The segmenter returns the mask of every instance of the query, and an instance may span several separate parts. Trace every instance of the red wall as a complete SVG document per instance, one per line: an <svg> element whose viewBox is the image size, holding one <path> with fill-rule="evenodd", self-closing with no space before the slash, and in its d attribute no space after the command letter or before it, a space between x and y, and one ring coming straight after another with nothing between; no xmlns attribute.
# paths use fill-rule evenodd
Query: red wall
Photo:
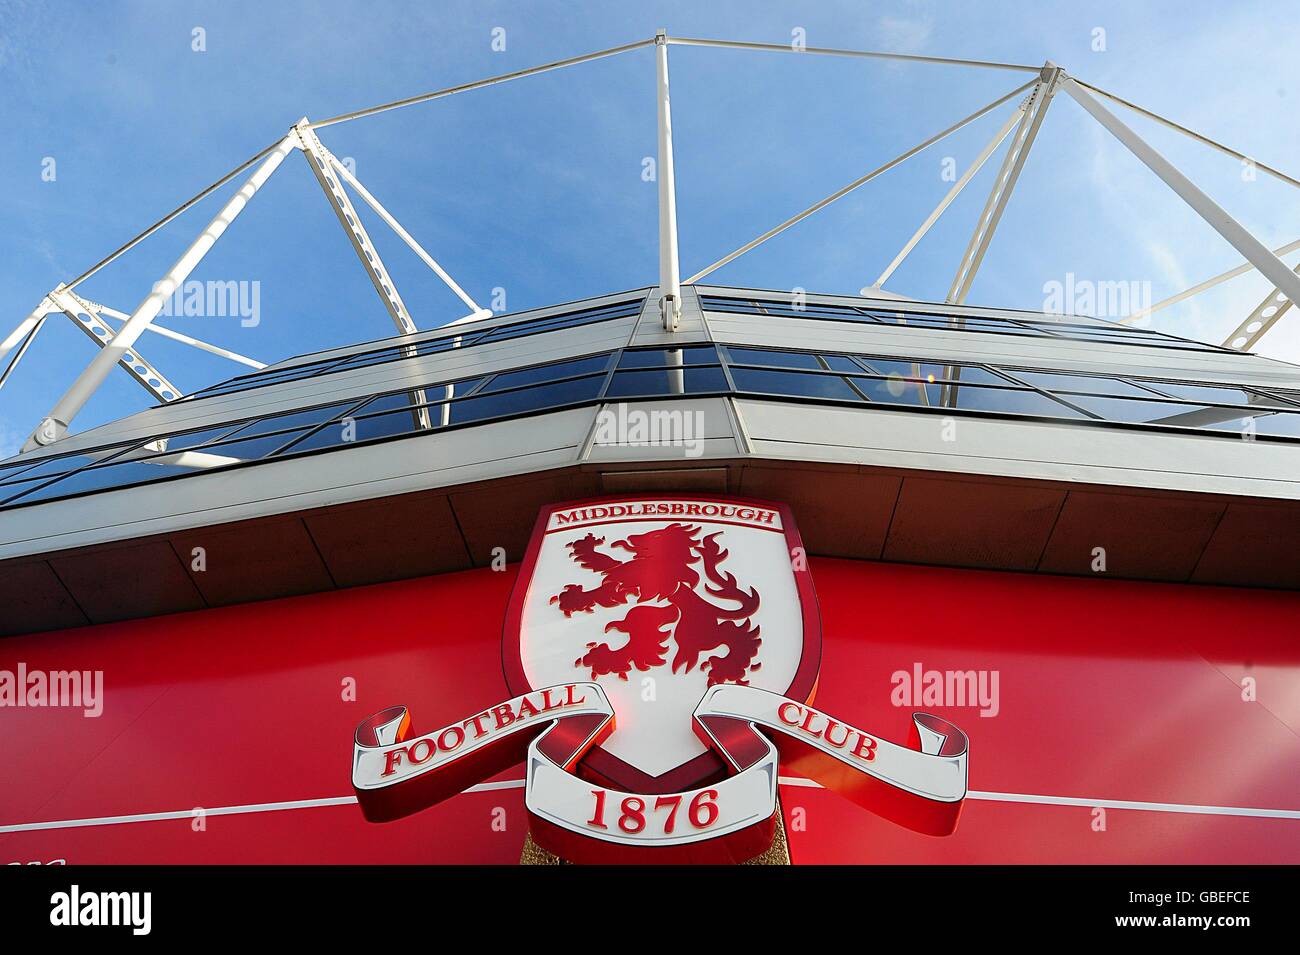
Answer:
<svg viewBox="0 0 1300 955"><path fill-rule="evenodd" d="M888 738L905 740L910 709L891 706L891 672L913 668L999 671L1000 712L988 719L975 708L933 707L971 738L970 785L972 792L1300 810L1300 595L1294 594L816 560L812 566L824 620L824 653L817 707ZM98 720L69 709L0 709L0 826L348 796L352 732L362 717L397 702L410 705L417 731L447 723L508 696L499 665L501 623L515 568L500 574L489 570L0 641L0 669L103 669L106 702ZM896 828L826 791L785 784L781 793L796 862L1077 862L1164 863L1300 862L1300 820L1110 809L1099 833L1091 808L969 799L956 835L938 840ZM208 816L200 833L183 819L0 833L0 861L284 863L295 862L516 862L526 827L521 788L467 793L406 820L384 825L365 824L356 805ZM1244 702L1239 682L1248 675L1256 679L1258 701ZM357 683L357 702L343 701L341 682L349 676Z"/></svg>

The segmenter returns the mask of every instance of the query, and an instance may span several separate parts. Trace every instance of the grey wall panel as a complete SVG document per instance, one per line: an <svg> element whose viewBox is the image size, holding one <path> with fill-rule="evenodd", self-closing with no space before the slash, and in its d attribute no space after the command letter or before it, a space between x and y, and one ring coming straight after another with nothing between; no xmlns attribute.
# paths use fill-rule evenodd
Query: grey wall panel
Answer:
<svg viewBox="0 0 1300 955"><path fill-rule="evenodd" d="M584 408L453 431L440 435L380 443L68 499L7 511L0 515L0 559L325 506L550 469L572 464L590 429L594 409Z"/></svg>
<svg viewBox="0 0 1300 955"><path fill-rule="evenodd" d="M182 402L148 410L73 436L39 453L51 454L133 438L137 438L317 404L360 397L377 392L396 390L432 379L450 379L485 374L508 368L619 348L625 346L637 319L631 317L602 323L535 335L518 339L383 364L215 397Z"/></svg>
<svg viewBox="0 0 1300 955"><path fill-rule="evenodd" d="M421 342L448 338L502 326L532 321L579 310L593 309L646 295L649 289L642 288L518 312L506 313L475 321L455 321L431 330L410 335L372 340L292 357L267 367L271 369L282 369L329 358L336 358L393 345Z"/></svg>
<svg viewBox="0 0 1300 955"><path fill-rule="evenodd" d="M1226 437L1157 434L1105 426L953 416L955 441L944 441L944 416L870 409L820 407L800 404L737 399L736 404L747 430L755 456L1075 482L1108 486L1154 488L1300 500L1300 444L1238 440Z"/></svg>
<svg viewBox="0 0 1300 955"><path fill-rule="evenodd" d="M1258 356L1054 340L1002 334L883 326L800 318L740 315L710 311L705 314L714 338L719 342L780 348L819 349L917 358L983 362L1153 377L1167 377L1300 389L1300 367Z"/></svg>

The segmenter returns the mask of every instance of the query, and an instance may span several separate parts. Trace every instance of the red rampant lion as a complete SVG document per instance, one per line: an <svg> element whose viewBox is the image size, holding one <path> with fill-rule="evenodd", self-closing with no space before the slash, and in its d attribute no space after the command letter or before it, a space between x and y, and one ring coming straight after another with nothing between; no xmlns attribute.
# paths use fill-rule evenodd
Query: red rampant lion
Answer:
<svg viewBox="0 0 1300 955"><path fill-rule="evenodd" d="M592 612L596 606L610 608L634 602L622 619L608 623L604 632L617 631L627 634L627 642L616 648L607 643L588 643L588 652L574 664L589 669L593 677L614 673L625 681L632 668L643 671L665 664L669 638L677 644L671 672L690 672L705 652L725 647L726 653L707 657L699 666L708 672L708 686L724 683L747 684L746 675L762 665L754 662L760 646L759 628L748 620L759 608L759 593L739 587L734 576L718 568L729 554L716 543L721 531L700 539L700 528L677 523L647 533L631 535L610 545L633 555L625 561L597 549L606 540L589 534L567 544L572 559L580 566L603 575L602 583L589 590L572 583L550 599L567 617L576 612ZM720 601L737 604L733 610L713 603L695 591L700 579L697 563L707 579L703 590Z"/></svg>

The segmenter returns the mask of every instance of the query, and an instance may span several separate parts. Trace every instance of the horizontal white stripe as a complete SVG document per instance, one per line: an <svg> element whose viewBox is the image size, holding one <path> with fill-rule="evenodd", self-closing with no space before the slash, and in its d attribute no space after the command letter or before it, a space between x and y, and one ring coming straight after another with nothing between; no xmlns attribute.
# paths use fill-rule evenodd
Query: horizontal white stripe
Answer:
<svg viewBox="0 0 1300 955"><path fill-rule="evenodd" d="M197 813L196 809L20 824L0 826L0 834L26 831L112 825L130 823L194 818ZM209 808L201 809L204 816L228 815L315 808L354 804L358 801L355 795L291 801ZM493 791L520 788L524 788L524 779L484 783L471 787L464 793Z"/></svg>
<svg viewBox="0 0 1300 955"><path fill-rule="evenodd" d="M1042 795L971 791L967 796L970 800L1055 805L1091 808L1096 807L1144 811L1300 820L1300 810L1196 805ZM0 826L0 834L29 831L98 826L194 818L196 809L150 813L17 824ZM230 815L316 808L356 804L355 795L302 800L209 808L202 809L204 816ZM524 788L524 779L484 783L468 788L465 793L485 792ZM807 778L782 776L778 782L786 787L823 788L818 782Z"/></svg>
<svg viewBox="0 0 1300 955"><path fill-rule="evenodd" d="M1270 818L1295 819L1300 820L1300 810L1293 810L1164 803L1107 799L1092 799L1076 797L973 791L968 791L967 798L971 800L1056 805L1091 808L1095 807L1146 811ZM823 788L820 783L807 778L782 776L778 779L781 785L810 788Z"/></svg>

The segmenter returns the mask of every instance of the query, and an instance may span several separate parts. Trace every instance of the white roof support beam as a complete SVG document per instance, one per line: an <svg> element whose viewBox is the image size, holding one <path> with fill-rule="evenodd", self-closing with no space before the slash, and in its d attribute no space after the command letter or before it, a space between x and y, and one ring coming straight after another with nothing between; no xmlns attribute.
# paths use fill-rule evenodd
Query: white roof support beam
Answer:
<svg viewBox="0 0 1300 955"><path fill-rule="evenodd" d="M1031 80L948 127L804 210L685 280L685 284L694 284L704 277L851 192L995 109L1026 90L1037 81Z"/></svg>
<svg viewBox="0 0 1300 955"><path fill-rule="evenodd" d="M0 343L0 361L27 339L34 328L39 324L43 324L43 319L49 312L58 310L47 294L31 313L5 338Z"/></svg>
<svg viewBox="0 0 1300 955"><path fill-rule="evenodd" d="M0 375L0 388L2 388L19 364L42 327L48 317L48 313L41 315L28 329L17 350Z"/></svg>
<svg viewBox="0 0 1300 955"><path fill-rule="evenodd" d="M103 321L94 305L66 289L57 289L50 293L50 297L62 312L92 341L101 349L109 347L120 334ZM164 404L179 399L183 394L136 349L121 352L118 364L128 374L158 402Z"/></svg>
<svg viewBox="0 0 1300 955"><path fill-rule="evenodd" d="M309 124L311 128L318 129L364 117L514 80L612 56L654 44L655 40L650 38L525 69L402 99L332 117Z"/></svg>
<svg viewBox="0 0 1300 955"><path fill-rule="evenodd" d="M1065 91L1163 181L1246 259L1274 284L1275 288L1293 302L1300 299L1300 276L1287 267L1281 260L1159 153L1072 79L1065 77L1061 85Z"/></svg>
<svg viewBox="0 0 1300 955"><path fill-rule="evenodd" d="M1003 163L950 288L946 301L955 304L963 303L984 258L1045 116L1062 71L1049 61L1043 67L1038 82L1021 114L1019 125L1005 156Z"/></svg>
<svg viewBox="0 0 1300 955"><path fill-rule="evenodd" d="M65 435L72 420L161 310L164 304L180 286L290 152L299 146L296 133L290 133L264 158L241 188L222 208L134 311L109 344L102 348L42 422L24 446L24 451L55 442Z"/></svg>
<svg viewBox="0 0 1300 955"><path fill-rule="evenodd" d="M399 333L403 335L415 334L418 330L392 278L340 181L338 171L343 166L320 141L305 117L294 127L301 139L304 154L361 263ZM432 427L428 407L417 407L413 412L416 425L425 431ZM413 405L422 405L427 399L423 389L410 392ZM413 345L402 350L406 357L415 357L417 353ZM445 280L458 289L447 275ZM398 224L399 235L405 232Z"/></svg>
<svg viewBox="0 0 1300 955"><path fill-rule="evenodd" d="M855 58L880 59L889 61L974 67L1031 73L1038 73L1039 67L1022 64L876 51L813 47L796 47L791 44L780 44L693 38L669 37L668 42L673 45L677 45L792 53L803 55L822 55Z"/></svg>
<svg viewBox="0 0 1300 955"><path fill-rule="evenodd" d="M470 309L472 318L480 318L491 317L492 312L479 306L447 272L429 254L388 211L359 181L344 164L327 149L321 146L332 169L357 191L366 203L451 290Z"/></svg>
<svg viewBox="0 0 1300 955"><path fill-rule="evenodd" d="M333 172L329 153L321 143L305 117L294 128L308 162L370 280L400 334L409 335L418 331L403 300L341 183Z"/></svg>
<svg viewBox="0 0 1300 955"><path fill-rule="evenodd" d="M1300 187L1300 180L1267 164L1260 162L1233 148L1216 141L1154 112L1081 80L1075 79L1078 85L1103 96L1118 104L1122 105L1165 127L1178 132L1198 142L1224 154L1250 164L1255 168L1283 182L1295 187Z"/></svg>
<svg viewBox="0 0 1300 955"><path fill-rule="evenodd" d="M255 360L232 351L154 323L147 326L146 331L190 346L209 353L259 370L267 367L266 363ZM106 316L123 321L129 319L129 315L80 296L79 299L95 310L101 318Z"/></svg>
<svg viewBox="0 0 1300 955"><path fill-rule="evenodd" d="M1020 121L1027 107L1023 105L1015 110L972 163L871 286L860 291L865 296L874 290L880 289L952 203Z"/></svg>
<svg viewBox="0 0 1300 955"><path fill-rule="evenodd" d="M1225 282L1255 270L1255 266L1247 261L1240 265L1195 285L1163 300L1146 309L1140 310L1120 320L1120 324L1133 324L1160 310L1178 303ZM1272 250L1273 255L1282 256L1300 248L1300 240L1296 240Z"/></svg>
<svg viewBox="0 0 1300 955"><path fill-rule="evenodd" d="M666 331L675 331L680 323L681 309L681 288L677 225L671 113L668 66L668 43L665 29L657 32L655 43L657 86L657 150L656 177L658 185L659 275L663 326Z"/></svg>
<svg viewBox="0 0 1300 955"><path fill-rule="evenodd" d="M1292 306L1293 302L1284 291L1275 287L1251 313L1223 342L1223 347L1231 348L1242 351L1249 351L1278 321ZM1292 270L1300 276L1300 263Z"/></svg>

